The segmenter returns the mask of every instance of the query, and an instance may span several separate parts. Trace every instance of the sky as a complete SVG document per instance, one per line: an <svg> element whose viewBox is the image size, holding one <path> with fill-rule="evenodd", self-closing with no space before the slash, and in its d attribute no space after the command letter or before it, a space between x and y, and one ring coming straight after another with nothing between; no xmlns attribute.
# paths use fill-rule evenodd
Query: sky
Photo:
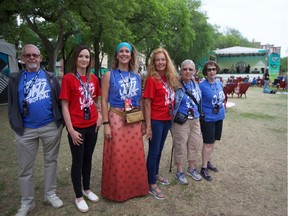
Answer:
<svg viewBox="0 0 288 216"><path fill-rule="evenodd" d="M275 46L281 46L281 58L288 56L288 0L202 0L202 9L206 14L208 18L208 22L214 25L215 24L221 27L221 29L230 28L238 30L241 34L244 37L251 41L261 42L261 45L267 44L271 44Z"/></svg>

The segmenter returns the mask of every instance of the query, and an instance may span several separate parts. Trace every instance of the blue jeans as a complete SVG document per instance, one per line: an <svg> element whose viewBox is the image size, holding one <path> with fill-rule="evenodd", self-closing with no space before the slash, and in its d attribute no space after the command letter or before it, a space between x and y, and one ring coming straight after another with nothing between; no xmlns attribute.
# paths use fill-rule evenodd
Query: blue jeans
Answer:
<svg viewBox="0 0 288 216"><path fill-rule="evenodd" d="M156 184L156 176L158 175L159 167L162 151L168 132L171 127L172 121L170 120L166 121L162 120L153 120L152 118L151 123L152 134L152 138L149 142L149 148L147 160L147 164L148 180L149 184Z"/></svg>
<svg viewBox="0 0 288 216"><path fill-rule="evenodd" d="M268 85L268 80L264 80L263 92L266 93L269 91L270 93L270 91L271 90L267 89Z"/></svg>

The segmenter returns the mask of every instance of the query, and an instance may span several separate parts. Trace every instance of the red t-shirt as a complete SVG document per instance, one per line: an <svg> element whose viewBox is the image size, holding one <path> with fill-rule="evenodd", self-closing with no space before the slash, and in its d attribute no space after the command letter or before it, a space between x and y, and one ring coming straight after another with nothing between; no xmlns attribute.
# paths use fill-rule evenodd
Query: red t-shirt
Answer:
<svg viewBox="0 0 288 216"><path fill-rule="evenodd" d="M173 111L174 105L174 99L175 93L172 89L168 87L166 79L164 75L163 77L161 77L162 81L167 85L165 87L162 82L156 78L150 77L147 78L145 85L144 91L143 98L148 98L152 99L151 106L151 119L158 120L171 120L173 116L169 114L169 104L171 104Z"/></svg>
<svg viewBox="0 0 288 216"><path fill-rule="evenodd" d="M68 74L64 75L61 85L60 98L62 100L66 100L70 103L68 104L71 120L73 127L81 128L85 128L93 125L96 123L98 116L97 108L94 104L93 100L97 101L97 97L101 95L99 83L98 78L94 74L90 74L89 88L90 94L88 94L87 102L85 101L84 90L79 80L72 72ZM90 107L90 120L84 120L84 107ZM81 76L81 79L84 84L85 88L87 88L87 81L86 76ZM92 100L91 95L93 98Z"/></svg>

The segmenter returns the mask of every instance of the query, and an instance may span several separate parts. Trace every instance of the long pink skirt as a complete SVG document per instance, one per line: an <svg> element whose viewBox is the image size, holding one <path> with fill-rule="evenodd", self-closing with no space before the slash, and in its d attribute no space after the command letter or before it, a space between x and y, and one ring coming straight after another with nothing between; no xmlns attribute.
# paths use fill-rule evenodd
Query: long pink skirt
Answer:
<svg viewBox="0 0 288 216"><path fill-rule="evenodd" d="M134 197L148 195L148 185L146 165L141 126L141 122L129 125L125 125L124 120L115 113L110 111L109 116L112 138L104 140L103 158L102 167L102 182L101 193L104 198L116 201L124 201Z"/></svg>

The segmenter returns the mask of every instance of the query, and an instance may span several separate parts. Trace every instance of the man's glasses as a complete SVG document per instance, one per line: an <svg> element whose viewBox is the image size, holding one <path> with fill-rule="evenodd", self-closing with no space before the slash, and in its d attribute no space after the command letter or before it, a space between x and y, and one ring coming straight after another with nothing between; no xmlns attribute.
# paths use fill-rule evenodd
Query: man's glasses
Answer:
<svg viewBox="0 0 288 216"><path fill-rule="evenodd" d="M30 54L24 54L22 55L26 58L29 58L34 57L32 58L37 58L41 55L39 54L34 53Z"/></svg>
<svg viewBox="0 0 288 216"><path fill-rule="evenodd" d="M209 72L212 71L216 71L217 70L216 66L215 68L207 68L208 73Z"/></svg>

